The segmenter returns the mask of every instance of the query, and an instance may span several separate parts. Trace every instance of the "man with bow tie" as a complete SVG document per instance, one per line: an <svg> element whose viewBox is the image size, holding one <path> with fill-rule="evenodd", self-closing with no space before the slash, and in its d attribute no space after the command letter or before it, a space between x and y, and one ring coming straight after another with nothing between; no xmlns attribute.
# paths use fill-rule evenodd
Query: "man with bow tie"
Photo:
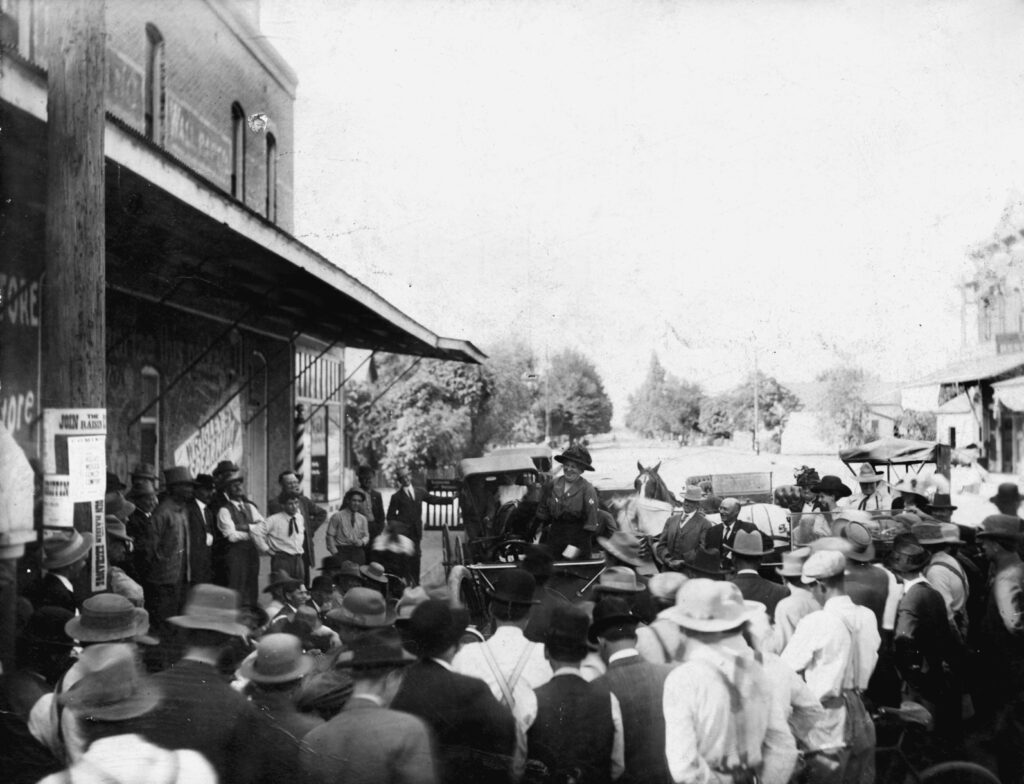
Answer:
<svg viewBox="0 0 1024 784"><path fill-rule="evenodd" d="M281 570L294 579L304 584L305 576L303 558L306 525L300 506L300 494L292 491L285 491L279 497L282 504L282 511L271 515L265 520L255 523L252 528L253 541L260 552L271 556L271 570L274 574Z"/></svg>

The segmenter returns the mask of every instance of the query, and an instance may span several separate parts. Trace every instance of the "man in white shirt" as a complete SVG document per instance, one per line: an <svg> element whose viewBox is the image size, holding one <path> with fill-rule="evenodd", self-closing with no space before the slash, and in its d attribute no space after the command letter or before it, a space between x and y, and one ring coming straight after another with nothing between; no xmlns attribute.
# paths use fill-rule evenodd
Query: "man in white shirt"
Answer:
<svg viewBox="0 0 1024 784"><path fill-rule="evenodd" d="M237 591L244 607L258 607L259 552L253 540L252 527L265 521L256 506L245 496L243 490L244 476L236 471L223 476L223 483L226 500L217 512L217 523L220 543L223 547L223 561L225 568L227 586Z"/></svg>
<svg viewBox="0 0 1024 784"><path fill-rule="evenodd" d="M767 784L784 784L791 778L797 757L795 742L786 719L786 709L741 633L745 623L763 610L762 604L744 601L738 588L733 583L694 578L680 587L675 607L664 612L688 634L683 662L666 677L663 699L666 731L665 753L672 780L678 784L704 784L715 781L758 780Z"/></svg>
<svg viewBox="0 0 1024 784"><path fill-rule="evenodd" d="M869 463L863 463L857 477L861 492L841 500L836 504L839 508L869 511L888 510L892 509L893 494L882 473L878 473Z"/></svg>
<svg viewBox="0 0 1024 784"><path fill-rule="evenodd" d="M254 523L251 530L254 544L262 554L271 556L271 572L283 571L299 582L304 582L305 571L303 558L305 535L305 522L300 505L301 494L291 491L283 491L278 498L283 507L282 511L271 515L265 520Z"/></svg>
<svg viewBox="0 0 1024 784"><path fill-rule="evenodd" d="M792 636L800 620L807 615L821 609L821 606L801 581L803 564L811 554L810 548L799 548L782 554L782 566L776 569L789 587L790 595L780 600L776 607L774 621L774 627L768 649L774 653L779 653L784 650Z"/></svg>
<svg viewBox="0 0 1024 784"><path fill-rule="evenodd" d="M859 695L866 687L876 664L881 641L875 616L869 609L854 604L844 590L845 555L833 550L821 550L813 553L803 564L801 578L824 608L803 617L781 656L782 660L796 672L802 672L809 688L825 709L825 718L821 725L824 741L833 749L840 768L831 774L831 781L874 783L874 727Z"/></svg>
<svg viewBox="0 0 1024 784"><path fill-rule="evenodd" d="M510 708L516 721L517 741L514 767L521 772L525 765L527 749L526 735L537 714L537 701L533 690L547 683L552 678L552 668L545 657L543 646L525 639L524 632L534 600L535 579L527 572L519 568L499 573L488 606L498 625L494 635L484 642L467 644L456 654L451 663L453 671L485 680L496 698Z"/></svg>
<svg viewBox="0 0 1024 784"><path fill-rule="evenodd" d="M953 554L952 549L964 543L960 539L958 526L951 523L940 523L922 522L911 529L919 544L931 553L930 564L924 569L924 577L942 596L946 605L948 618L951 624L958 632L962 640L966 640L968 630L966 605L969 595L969 586L967 576L961 564Z"/></svg>

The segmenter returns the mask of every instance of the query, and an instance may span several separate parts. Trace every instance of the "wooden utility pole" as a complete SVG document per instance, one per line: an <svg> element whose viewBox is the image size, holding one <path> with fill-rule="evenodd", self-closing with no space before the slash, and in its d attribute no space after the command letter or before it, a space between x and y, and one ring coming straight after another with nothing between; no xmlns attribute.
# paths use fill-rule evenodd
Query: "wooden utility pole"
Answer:
<svg viewBox="0 0 1024 784"><path fill-rule="evenodd" d="M45 243L45 275L43 289L43 376L42 402L45 407L105 408L105 183L104 160L106 40L104 0L66 0L50 4L48 19L53 25L46 36L52 43L48 51L47 192Z"/></svg>

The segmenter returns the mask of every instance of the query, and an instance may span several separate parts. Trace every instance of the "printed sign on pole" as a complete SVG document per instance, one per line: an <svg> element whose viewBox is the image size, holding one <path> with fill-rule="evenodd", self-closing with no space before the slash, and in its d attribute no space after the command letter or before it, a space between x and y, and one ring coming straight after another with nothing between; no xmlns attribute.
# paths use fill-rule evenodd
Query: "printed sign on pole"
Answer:
<svg viewBox="0 0 1024 784"><path fill-rule="evenodd" d="M43 527L92 531L95 539L92 562L92 590L104 590L107 580L107 567L104 516L104 500L106 484L105 440L107 416L105 409L43 409Z"/></svg>

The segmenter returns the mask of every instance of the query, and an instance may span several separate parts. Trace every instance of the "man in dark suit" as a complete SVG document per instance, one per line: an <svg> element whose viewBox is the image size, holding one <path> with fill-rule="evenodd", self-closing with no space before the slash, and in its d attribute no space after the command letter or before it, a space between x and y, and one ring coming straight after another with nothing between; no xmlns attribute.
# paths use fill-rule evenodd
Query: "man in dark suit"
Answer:
<svg viewBox="0 0 1024 784"><path fill-rule="evenodd" d="M725 545L733 554L736 573L729 579L739 587L744 599L759 602L765 605L768 616L773 620L776 605L789 594L789 588L761 577L758 570L764 555L769 554L764 548L764 542L759 532L739 531L734 538L734 545Z"/></svg>
<svg viewBox="0 0 1024 784"><path fill-rule="evenodd" d="M686 488L683 499L683 511L670 516L663 529L654 542L654 557L668 569L679 570L684 564L692 561L697 550L704 544L707 535L712 526L701 510L700 505L702 494L697 486L691 485Z"/></svg>
<svg viewBox="0 0 1024 784"><path fill-rule="evenodd" d="M305 531L303 547L303 562L305 573L305 584L309 584L311 580L311 572L314 561L314 552L313 537L317 529L327 521L327 512L312 500L301 493L301 475L293 470L285 470L280 473L278 478L280 489L278 496L268 500L268 516L284 511L284 503L281 497L286 493L295 493L299 495L299 507L305 523Z"/></svg>
<svg viewBox="0 0 1024 784"><path fill-rule="evenodd" d="M607 783L620 777L623 771L622 718L619 703L607 683L587 682L580 675L579 666L587 651L588 616L579 607L555 607L545 642L545 652L554 673L550 681L534 690L537 701L537 715L526 736L530 758L544 763L554 781L575 781L580 784Z"/></svg>
<svg viewBox="0 0 1024 784"><path fill-rule="evenodd" d="M45 574L32 593L31 597L33 605L36 609L46 606L61 607L73 613L77 612L79 605L75 590L75 582L80 576L87 563L87 557L92 549L94 539L92 534L74 531L67 537L50 539L45 542L42 568Z"/></svg>
<svg viewBox="0 0 1024 784"><path fill-rule="evenodd" d="M375 472L370 466L360 466L357 473L359 486L367 496L364 504L363 513L367 520L370 541L366 549L366 563L372 562L372 547L374 539L383 533L385 527L386 519L382 496L380 492L373 487Z"/></svg>
<svg viewBox="0 0 1024 784"><path fill-rule="evenodd" d="M749 532L757 532L757 528L753 524L737 520L742 506L737 499L729 497L722 500L719 510L722 523L709 528L705 537L704 547L708 549L718 549L722 554L723 567L732 566L732 559L729 548L734 544L736 536L740 531Z"/></svg>
<svg viewBox="0 0 1024 784"><path fill-rule="evenodd" d="M212 571L210 550L216 527L216 514L210 503L215 489L213 477L208 474L198 474L193 484L194 488L193 499L186 504L188 519L188 582L190 587L200 583L209 583L212 579Z"/></svg>
<svg viewBox="0 0 1024 784"><path fill-rule="evenodd" d="M418 655L418 661L407 668L403 682L391 705L392 709L418 716L432 729L438 746L440 774L439 781L450 784L507 779L510 775L516 728L511 712L498 702L482 680L450 671L450 665L468 621L468 613L462 608L453 608L445 600L428 600L415 607L407 627L409 646Z"/></svg>
<svg viewBox="0 0 1024 784"><path fill-rule="evenodd" d="M450 504L454 499L431 495L425 489L413 486L411 475L406 468L397 469L396 476L399 487L390 499L386 516L388 522L397 521L402 525L402 534L410 538L416 546L416 552L410 570L416 584L418 584L420 576L421 544L423 534L422 503L437 504Z"/></svg>
<svg viewBox="0 0 1024 784"><path fill-rule="evenodd" d="M608 669L595 683L606 684L619 701L623 724L625 773L619 780L620 784L670 784L671 780L665 755L665 723L662 701L665 680L675 665L652 664L641 657L636 647L636 630L639 620L629 612L628 604L620 598L608 596L597 603L594 609L594 619L588 635L591 642L597 642L600 655Z"/></svg>

